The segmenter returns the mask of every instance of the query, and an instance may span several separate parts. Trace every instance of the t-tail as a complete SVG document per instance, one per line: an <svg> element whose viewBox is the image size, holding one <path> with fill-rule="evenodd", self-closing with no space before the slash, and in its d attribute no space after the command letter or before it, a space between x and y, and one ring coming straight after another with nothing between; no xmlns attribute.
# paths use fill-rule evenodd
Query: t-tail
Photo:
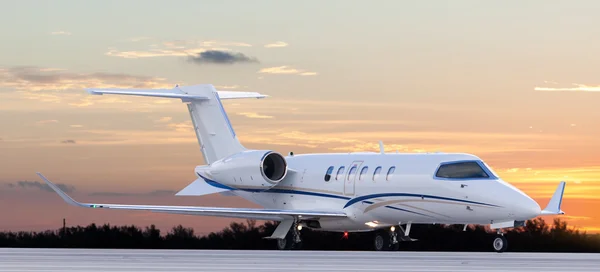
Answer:
<svg viewBox="0 0 600 272"><path fill-rule="evenodd" d="M222 99L259 98L263 98L268 96L253 92L217 91L212 84L203 84L202 85L184 86L177 86L172 89L86 89L90 94L99 95L107 94L126 95L181 99L187 106L200 147L205 160L208 165L223 158L246 150L244 146L240 143L233 128L221 102Z"/></svg>

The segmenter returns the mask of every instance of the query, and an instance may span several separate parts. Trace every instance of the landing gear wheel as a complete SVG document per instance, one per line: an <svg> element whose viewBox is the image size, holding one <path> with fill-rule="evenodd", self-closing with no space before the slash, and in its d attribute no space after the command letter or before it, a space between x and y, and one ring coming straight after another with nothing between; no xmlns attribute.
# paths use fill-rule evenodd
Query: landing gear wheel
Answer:
<svg viewBox="0 0 600 272"><path fill-rule="evenodd" d="M289 250L293 248L294 242L293 244L293 239L290 238L290 235L289 235L282 239L277 239L277 248L280 250Z"/></svg>
<svg viewBox="0 0 600 272"><path fill-rule="evenodd" d="M277 249L280 250L298 250L302 248L302 242L300 238L300 234L298 230L296 229L295 229L288 232L285 238L281 239L277 239Z"/></svg>
<svg viewBox="0 0 600 272"><path fill-rule="evenodd" d="M294 240L294 235L291 231L287 233L287 235L282 239L277 239L277 248L280 250L290 250L295 249L295 246L296 244Z"/></svg>
<svg viewBox="0 0 600 272"><path fill-rule="evenodd" d="M500 235L496 237L493 242L493 247L496 252L500 253L506 251L508 244L507 239L502 235Z"/></svg>
<svg viewBox="0 0 600 272"><path fill-rule="evenodd" d="M398 242L397 244L392 244L391 238L389 234L387 232L383 231L379 231L374 234L374 250L377 251L387 251L394 250L395 246L399 246Z"/></svg>
<svg viewBox="0 0 600 272"><path fill-rule="evenodd" d="M386 250L387 246L387 240L383 233L376 233L374 236L374 247L375 251L382 251Z"/></svg>

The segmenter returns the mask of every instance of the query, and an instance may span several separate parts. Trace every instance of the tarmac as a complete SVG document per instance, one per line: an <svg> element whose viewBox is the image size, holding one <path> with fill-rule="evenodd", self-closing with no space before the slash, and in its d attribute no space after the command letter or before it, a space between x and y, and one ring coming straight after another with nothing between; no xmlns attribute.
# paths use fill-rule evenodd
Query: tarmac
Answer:
<svg viewBox="0 0 600 272"><path fill-rule="evenodd" d="M568 253L518 253L424 252L370 252L348 251L265 251L217 250L132 250L110 249L34 249L0 248L0 271L48 271L60 272L69 271L105 271L116 272L147 271L308 271L480 271L562 271L598 271L600 264L600 254Z"/></svg>

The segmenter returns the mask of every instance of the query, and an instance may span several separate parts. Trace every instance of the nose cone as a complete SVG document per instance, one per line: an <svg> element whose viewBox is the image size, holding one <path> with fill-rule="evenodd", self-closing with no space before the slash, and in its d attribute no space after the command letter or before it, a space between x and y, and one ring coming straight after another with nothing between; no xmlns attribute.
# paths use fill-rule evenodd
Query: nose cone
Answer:
<svg viewBox="0 0 600 272"><path fill-rule="evenodd" d="M509 205L511 208L511 212L516 220L526 220L534 218L541 214L541 209L538 203L526 194L517 188L506 182L502 181L502 182L510 192L508 201L513 205Z"/></svg>
<svg viewBox="0 0 600 272"><path fill-rule="evenodd" d="M541 213L541 209L538 203L530 197L525 194L521 192L522 195L519 196L519 201L517 201L518 204L516 208L516 213L515 213L520 220L526 220L539 216Z"/></svg>

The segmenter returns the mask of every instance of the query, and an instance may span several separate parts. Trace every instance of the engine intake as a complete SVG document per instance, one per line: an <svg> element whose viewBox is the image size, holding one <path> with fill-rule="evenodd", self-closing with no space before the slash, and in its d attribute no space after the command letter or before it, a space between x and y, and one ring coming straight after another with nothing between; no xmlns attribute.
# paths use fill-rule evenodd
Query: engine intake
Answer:
<svg viewBox="0 0 600 272"><path fill-rule="evenodd" d="M286 176L287 172L287 164L285 158L281 155L277 153L272 152L267 154L264 158L261 163L261 172L264 178L268 181L276 183L282 180Z"/></svg>

